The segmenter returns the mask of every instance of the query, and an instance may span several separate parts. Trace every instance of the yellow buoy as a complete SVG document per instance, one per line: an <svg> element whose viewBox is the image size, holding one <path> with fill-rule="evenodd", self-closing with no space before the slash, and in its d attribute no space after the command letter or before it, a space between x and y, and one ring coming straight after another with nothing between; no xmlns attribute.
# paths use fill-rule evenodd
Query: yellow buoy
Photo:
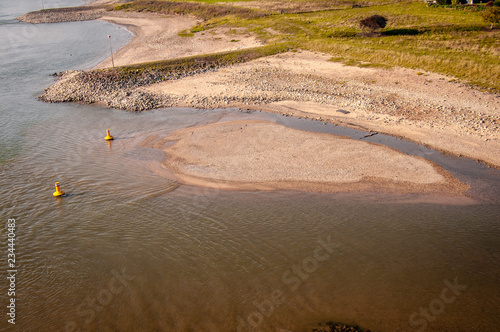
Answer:
<svg viewBox="0 0 500 332"><path fill-rule="evenodd" d="M65 194L64 192L60 190L59 182L55 182L55 190L56 190L53 194L53 196L57 197L61 196Z"/></svg>
<svg viewBox="0 0 500 332"><path fill-rule="evenodd" d="M113 136L110 135L110 131L108 128L106 131L106 137L103 139L108 140L112 140L114 139Z"/></svg>

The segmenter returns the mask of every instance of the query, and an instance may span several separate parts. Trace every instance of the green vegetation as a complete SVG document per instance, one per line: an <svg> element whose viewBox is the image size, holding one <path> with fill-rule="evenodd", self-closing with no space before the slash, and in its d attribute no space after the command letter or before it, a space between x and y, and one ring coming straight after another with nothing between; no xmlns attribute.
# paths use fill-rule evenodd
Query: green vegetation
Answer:
<svg viewBox="0 0 500 332"><path fill-rule="evenodd" d="M251 0L194 0L190 1L188 0L181 0L178 2L201 2L210 4L215 3L231 2L248 1L253 1Z"/></svg>
<svg viewBox="0 0 500 332"><path fill-rule="evenodd" d="M496 6L495 7L491 7L482 12L483 17L487 22L491 23L491 29L493 29L494 25L496 25L500 24L500 7Z"/></svg>
<svg viewBox="0 0 500 332"><path fill-rule="evenodd" d="M277 54L289 51L290 47L286 44L277 44L240 50L200 55L181 58L143 63L120 67L103 69L99 72L107 72L114 75L119 79L130 79L139 78L150 73L165 75L183 73L187 74L206 69L223 67L238 63L250 61L259 58Z"/></svg>
<svg viewBox="0 0 500 332"><path fill-rule="evenodd" d="M154 1L141 0L137 0L118 5L113 8L113 10L119 10L143 12L154 12L163 14L192 15L202 18L206 20L231 15L246 19L260 17L267 15L264 11L257 10L232 6L220 5L213 5L189 1L164 1L158 0Z"/></svg>
<svg viewBox="0 0 500 332"><path fill-rule="evenodd" d="M368 17L360 21L360 26L362 29L365 28L371 31L376 31L376 30L384 28L387 24L387 19L382 16L378 15L375 15Z"/></svg>
<svg viewBox="0 0 500 332"><path fill-rule="evenodd" d="M119 5L114 9L158 12L168 14L192 14L201 18L203 22L189 31L182 32L186 36L220 26L231 27L242 27L257 34L261 39L269 44L282 43L291 47L330 54L334 58L347 64L381 66L399 66L450 75L469 83L500 91L500 29L490 29L490 25L482 17L484 6L428 6L422 1L360 0L313 0L253 1L237 2L227 1L223 4L214 4L212 0L202 1L149 1L139 0ZM387 18L387 25L375 36L368 37L361 32L360 20L373 15L379 15Z"/></svg>
<svg viewBox="0 0 500 332"><path fill-rule="evenodd" d="M194 36L194 33L190 31L186 30L184 30L180 32L177 34L181 37L190 37Z"/></svg>

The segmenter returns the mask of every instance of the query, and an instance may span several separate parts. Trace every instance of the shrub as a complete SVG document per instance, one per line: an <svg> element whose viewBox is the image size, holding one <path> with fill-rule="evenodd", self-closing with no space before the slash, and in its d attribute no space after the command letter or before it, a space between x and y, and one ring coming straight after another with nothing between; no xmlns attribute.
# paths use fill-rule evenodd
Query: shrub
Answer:
<svg viewBox="0 0 500 332"><path fill-rule="evenodd" d="M494 25L500 23L500 7L490 7L485 10L481 14L486 21L490 23L491 23L491 29L493 29Z"/></svg>
<svg viewBox="0 0 500 332"><path fill-rule="evenodd" d="M374 15L369 17L368 17L360 21L360 24L361 28L366 28L372 31L374 31L385 27L387 23L387 19L385 17L378 15Z"/></svg>

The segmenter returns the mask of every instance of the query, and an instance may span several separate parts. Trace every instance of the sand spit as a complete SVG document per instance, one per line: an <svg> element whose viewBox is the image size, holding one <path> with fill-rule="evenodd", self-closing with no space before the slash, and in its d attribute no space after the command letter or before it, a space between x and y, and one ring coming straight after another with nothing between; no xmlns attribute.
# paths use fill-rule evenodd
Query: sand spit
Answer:
<svg viewBox="0 0 500 332"><path fill-rule="evenodd" d="M151 145L164 150L168 157L164 163L164 167L173 172L181 183L224 189L269 190L289 189L305 191L326 192L368 191L373 190L391 192L462 193L468 188L439 167L422 158L407 155L387 147L328 134L312 133L290 128L270 122L257 120L238 120L182 129Z"/></svg>
<svg viewBox="0 0 500 332"><path fill-rule="evenodd" d="M17 19L23 22L35 24L46 23L55 23L79 21L86 21L98 19L103 16L107 9L107 6L97 5L92 6L84 6L61 8L49 9L32 12L17 17Z"/></svg>

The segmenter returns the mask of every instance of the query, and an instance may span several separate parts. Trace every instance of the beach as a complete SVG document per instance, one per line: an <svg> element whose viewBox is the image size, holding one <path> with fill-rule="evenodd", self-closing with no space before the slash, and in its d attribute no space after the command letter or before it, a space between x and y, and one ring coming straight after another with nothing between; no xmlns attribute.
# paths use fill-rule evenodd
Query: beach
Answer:
<svg viewBox="0 0 500 332"><path fill-rule="evenodd" d="M152 13L116 12L108 12L99 19L123 26L135 34L132 41L114 54L115 66L123 66L138 63L184 57L206 53L221 52L263 45L254 36L247 34L238 35L238 42L232 42L235 32L229 33L229 28L215 30L203 35L199 34L189 37L180 37L179 33L188 30L200 22L200 20L189 16L165 16ZM96 67L98 69L112 66L111 59L107 59Z"/></svg>
<svg viewBox="0 0 500 332"><path fill-rule="evenodd" d="M173 172L177 180L183 183L220 189L267 190L289 189L316 192L337 192L370 191L415 193L417 192L462 194L468 187L437 166L420 157L410 156L388 147L329 134L313 133L291 128L268 121L252 120L236 120L186 128L148 145L164 151L168 156L163 164L165 168Z"/></svg>
<svg viewBox="0 0 500 332"><path fill-rule="evenodd" d="M331 56L307 51L296 50L227 66L214 67L162 77L120 84L98 71L99 79L90 83L86 72L63 73L61 78L42 95L40 99L51 102L74 101L91 103L103 102L110 107L138 111L163 107L191 107L209 109L229 107L262 111L332 123L376 133L383 133L404 138L449 154L477 160L496 168L500 167L500 99L497 94L479 91L442 75L401 68L390 69L348 66L331 60ZM133 40L114 54L115 66L126 66L138 63L200 55L205 53L238 50L262 45L256 37L244 32L218 30L210 31L190 37L181 37L179 33L195 25L198 21L194 17L122 12L105 12L99 19L122 25L134 33ZM310 183L310 179L295 174L287 177L256 178L243 181L237 176L223 181L247 183L235 187L248 188L263 188L262 181L274 184L269 187L305 189L300 183ZM200 174L187 174L185 168L167 160L164 166L177 169L186 183L205 183L212 176L213 183L219 183L222 165L201 177ZM375 188L384 181L359 181L359 176L337 181L336 189L325 189L323 185L316 187L320 191L365 190L369 187ZM223 150L229 139L249 143L244 136L230 138L224 130L217 133L218 140L212 140L210 149ZM188 155L192 147L187 144L176 143L176 153ZM398 187L402 191L428 190L418 185L411 184ZM375 168L369 178L384 178L383 168ZM386 159L387 165L395 164L400 156L388 154ZM111 59L107 59L93 70L97 70L111 66ZM265 167L279 167L283 160L276 156L273 163ZM369 145L359 156L379 147ZM463 187L452 186L454 192L463 192ZM338 142L348 145L353 143L345 139ZM370 163L373 159L365 156L364 163ZM414 171L407 169L408 177L414 175ZM245 126L254 127L255 123L249 122ZM312 166L303 164L302 170ZM224 184L222 188L235 186Z"/></svg>

